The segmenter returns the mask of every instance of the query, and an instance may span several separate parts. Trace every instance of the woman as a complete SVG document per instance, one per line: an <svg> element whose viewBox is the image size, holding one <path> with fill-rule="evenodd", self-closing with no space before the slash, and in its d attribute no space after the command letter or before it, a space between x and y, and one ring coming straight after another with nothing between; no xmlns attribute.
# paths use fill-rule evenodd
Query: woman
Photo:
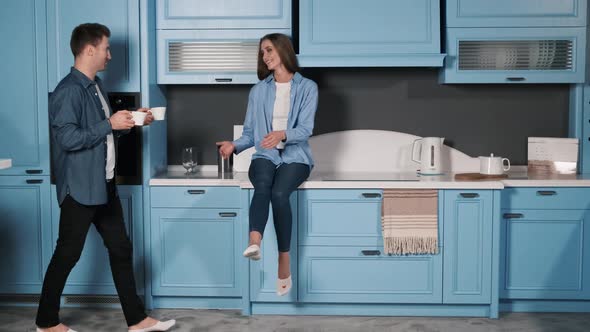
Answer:
<svg viewBox="0 0 590 332"><path fill-rule="evenodd" d="M242 136L233 142L228 141L218 142L219 152L223 158L228 158L231 153L239 153L253 146L256 148L249 170L249 177L254 187L254 195L251 202L249 214L249 245L244 252L244 256L254 260L261 259L260 245L269 213L269 205L272 201L274 224L278 241L279 259L277 294L282 296L288 293L292 286L289 255L292 226L292 217L289 199L291 194L309 175L313 162L308 140L312 133L318 98L317 85L312 81L300 75L297 59L289 38L284 35L275 33L267 35L260 39L257 71L260 81L250 91L247 111Z"/></svg>

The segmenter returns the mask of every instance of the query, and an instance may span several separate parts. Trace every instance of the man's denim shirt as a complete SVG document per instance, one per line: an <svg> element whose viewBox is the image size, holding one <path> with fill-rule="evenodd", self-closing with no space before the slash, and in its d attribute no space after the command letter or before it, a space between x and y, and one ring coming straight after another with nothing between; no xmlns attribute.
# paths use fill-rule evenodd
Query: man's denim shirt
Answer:
<svg viewBox="0 0 590 332"><path fill-rule="evenodd" d="M302 163L313 167L313 160L308 140L313 131L315 114L318 102L318 91L317 84L311 80L305 78L296 72L291 81L290 106L287 125L285 146L281 154L277 148L265 149L260 146L264 136L273 131L272 122L276 92L276 84L272 74L255 85L250 91L247 111L242 136L233 142L236 148L235 153L237 154L255 145L256 151L253 155L252 159L261 158L268 159L278 167L283 163Z"/></svg>
<svg viewBox="0 0 590 332"><path fill-rule="evenodd" d="M59 83L49 98L49 116L51 136L51 147L52 173L55 177L58 201L60 205L68 194L79 203L86 205L98 205L107 203L106 168L107 135L112 132L112 127L106 117L95 86L97 83L105 99L109 100L101 83L100 78L96 77L94 81L90 79L77 69L72 68L70 73Z"/></svg>

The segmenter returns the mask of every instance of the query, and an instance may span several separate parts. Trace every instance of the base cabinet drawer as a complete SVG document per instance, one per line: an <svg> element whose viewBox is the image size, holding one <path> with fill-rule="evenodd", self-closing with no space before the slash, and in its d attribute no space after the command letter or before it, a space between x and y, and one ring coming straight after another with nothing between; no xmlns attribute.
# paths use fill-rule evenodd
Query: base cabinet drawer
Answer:
<svg viewBox="0 0 590 332"><path fill-rule="evenodd" d="M552 187L536 187L532 188L507 188L502 191L502 209L582 209L580 210L590 209L590 195L588 195L588 188L574 188Z"/></svg>
<svg viewBox="0 0 590 332"><path fill-rule="evenodd" d="M334 302L343 303L442 303L442 254L436 255L404 256L391 256L383 255L381 247L333 247L299 246L299 301L326 303Z"/></svg>
<svg viewBox="0 0 590 332"><path fill-rule="evenodd" d="M162 186L153 186L151 189L151 207L168 208L240 208L240 191L239 187L194 187L188 186L184 187Z"/></svg>
<svg viewBox="0 0 590 332"><path fill-rule="evenodd" d="M504 210L502 224L501 282L500 297L512 299L590 299L590 211L586 210Z"/></svg>
<svg viewBox="0 0 590 332"><path fill-rule="evenodd" d="M382 191L374 189L354 190L346 190L311 189L299 191L299 213L300 217L299 228L299 245L333 245L356 246L379 246L383 244L381 225Z"/></svg>

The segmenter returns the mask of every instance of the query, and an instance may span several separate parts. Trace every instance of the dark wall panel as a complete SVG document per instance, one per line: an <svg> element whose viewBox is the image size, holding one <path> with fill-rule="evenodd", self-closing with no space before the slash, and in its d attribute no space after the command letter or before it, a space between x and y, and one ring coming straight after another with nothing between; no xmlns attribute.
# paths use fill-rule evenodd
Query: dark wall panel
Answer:
<svg viewBox="0 0 590 332"><path fill-rule="evenodd" d="M319 102L314 134L354 129L374 129L399 131L421 136L441 136L446 138L445 143L473 156L493 154L510 158L513 164L526 164L527 136L567 137L569 85L439 85L437 69L403 68L324 68L303 71L304 75L316 81L319 87ZM250 85L179 85L168 87L168 156L170 164L181 164L181 147L192 145L199 148L199 163L204 164L216 164L215 141L232 138L232 125L243 123Z"/></svg>

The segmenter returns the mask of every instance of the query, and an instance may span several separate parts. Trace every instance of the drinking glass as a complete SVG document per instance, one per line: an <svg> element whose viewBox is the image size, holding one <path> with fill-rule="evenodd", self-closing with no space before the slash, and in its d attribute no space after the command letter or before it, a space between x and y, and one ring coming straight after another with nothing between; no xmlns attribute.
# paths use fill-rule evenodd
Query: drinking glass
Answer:
<svg viewBox="0 0 590 332"><path fill-rule="evenodd" d="M182 151L182 162L183 166L186 170L186 174L192 173L195 166L197 166L196 155L197 150L193 147L184 147Z"/></svg>

